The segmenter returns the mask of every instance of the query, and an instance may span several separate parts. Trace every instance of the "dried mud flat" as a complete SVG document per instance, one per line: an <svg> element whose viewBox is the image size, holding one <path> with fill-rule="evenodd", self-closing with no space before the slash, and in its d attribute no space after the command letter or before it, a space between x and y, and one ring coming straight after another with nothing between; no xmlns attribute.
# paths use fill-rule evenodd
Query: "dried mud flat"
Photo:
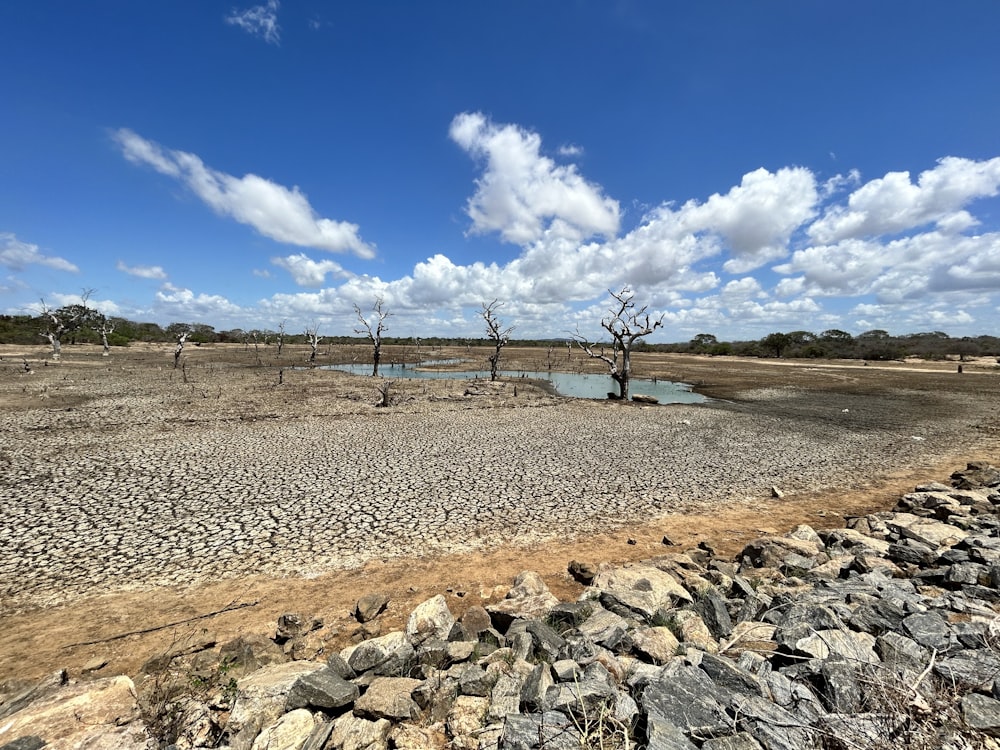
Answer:
<svg viewBox="0 0 1000 750"><path fill-rule="evenodd" d="M239 346L188 347L182 369L173 369L169 347L136 345L104 359L95 347L65 347L63 362L46 364L43 348L0 346L0 680L34 678L61 666L74 672L106 661L101 673L134 673L144 660L194 628L207 628L222 641L241 633L266 633L285 610L320 616L332 646L351 637L350 608L359 595L379 589L393 597L385 627L425 598L447 590L454 612L499 595L521 569L537 569L560 597L578 593L565 571L568 560L623 561L662 553L664 533L683 547L705 542L722 552L734 552L752 536L798 524L837 525L842 516L886 507L918 481L943 478L972 458L998 463L1000 372L995 361L934 364L797 363L640 354L637 373L690 382L715 400L702 405L642 406L558 398L524 381L393 381L394 406L379 409L373 379L299 367L306 352L289 347L278 361L272 347L256 353ZM511 369L545 369L545 351L508 349L504 360ZM556 368L594 368L596 364L561 352ZM326 357L350 362L360 352L335 346ZM485 353L461 349L432 355L485 358ZM771 486L782 488L784 499L771 499ZM387 363L407 354L389 351Z"/></svg>

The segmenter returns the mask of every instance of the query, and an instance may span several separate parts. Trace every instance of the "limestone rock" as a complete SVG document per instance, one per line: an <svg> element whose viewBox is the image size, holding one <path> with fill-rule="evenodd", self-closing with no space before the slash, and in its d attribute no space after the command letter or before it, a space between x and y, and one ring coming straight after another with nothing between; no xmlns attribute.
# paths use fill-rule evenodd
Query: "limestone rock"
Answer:
<svg viewBox="0 0 1000 750"><path fill-rule="evenodd" d="M362 696L354 703L354 712L359 717L373 719L386 719L394 721L415 719L419 713L419 709L412 696L415 689L421 684L421 680L399 677L378 677L371 684Z"/></svg>
<svg viewBox="0 0 1000 750"><path fill-rule="evenodd" d="M410 638L414 645L418 645L430 639L446 640L455 624L455 619L451 612L443 595L439 594L417 606L412 612L408 620L406 628L406 635Z"/></svg>
<svg viewBox="0 0 1000 750"><path fill-rule="evenodd" d="M672 575L649 565L632 566L606 569L599 572L592 584L592 588L599 591L601 601L604 606L620 615L637 614L650 621L660 609L669 609L679 602L690 603L692 599L691 595L682 587Z"/></svg>
<svg viewBox="0 0 1000 750"><path fill-rule="evenodd" d="M156 744L141 719L134 684L128 677L118 676L89 682L73 683L42 695L5 716L0 723L0 746L15 742L31 742L32 737L42 738L49 745L61 747L108 747L155 748Z"/></svg>
<svg viewBox="0 0 1000 750"><path fill-rule="evenodd" d="M297 709L283 715L273 724L263 729L252 744L251 750L300 750L311 735L316 725L313 715L306 709Z"/></svg>

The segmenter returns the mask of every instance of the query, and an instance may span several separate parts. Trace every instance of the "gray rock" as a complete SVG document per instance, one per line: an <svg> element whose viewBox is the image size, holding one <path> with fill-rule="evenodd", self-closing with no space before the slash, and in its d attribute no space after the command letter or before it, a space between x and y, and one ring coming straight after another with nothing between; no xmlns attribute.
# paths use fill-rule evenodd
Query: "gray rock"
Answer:
<svg viewBox="0 0 1000 750"><path fill-rule="evenodd" d="M495 627L505 632L515 619L544 619L548 612L560 602L551 593L539 575L531 570L519 574L505 599L486 608Z"/></svg>
<svg viewBox="0 0 1000 750"><path fill-rule="evenodd" d="M524 632L530 635L530 647L527 661L553 661L564 647L566 642L555 630L540 620L531 619L515 621L506 633L508 639L518 632Z"/></svg>
<svg viewBox="0 0 1000 750"><path fill-rule="evenodd" d="M842 659L831 658L824 661L820 671L822 686L821 694L829 711L836 713L854 713L860 711L864 701L864 695L853 665Z"/></svg>
<svg viewBox="0 0 1000 750"><path fill-rule="evenodd" d="M647 750L697 750L697 746L690 740L682 729L660 714L647 716Z"/></svg>
<svg viewBox="0 0 1000 750"><path fill-rule="evenodd" d="M519 674L513 671L497 671L495 673L495 681L490 694L490 704L487 714L487 721L492 722L502 721L505 716L519 712L524 681Z"/></svg>
<svg viewBox="0 0 1000 750"><path fill-rule="evenodd" d="M396 631L383 636L368 640L343 650L341 655L355 672L360 673L371 671L378 675L387 676L401 676L415 660L415 651L410 641L403 632Z"/></svg>
<svg viewBox="0 0 1000 750"><path fill-rule="evenodd" d="M592 612L578 627L578 632L584 634L594 642L607 648L614 648L620 644L629 627L628 621L619 615L601 607L593 607Z"/></svg>
<svg viewBox="0 0 1000 750"><path fill-rule="evenodd" d="M730 701L730 692L714 684L705 672L695 667L682 664L675 661L661 671L658 677L645 688L641 694L640 705L647 714L647 720L652 723L668 724L679 728L685 735L714 736L724 734L733 726L725 710Z"/></svg>
<svg viewBox="0 0 1000 750"><path fill-rule="evenodd" d="M990 651L983 649L965 650L937 662L934 667L934 672L951 684L955 684L966 690L989 690L1000 673L1000 658Z"/></svg>
<svg viewBox="0 0 1000 750"><path fill-rule="evenodd" d="M734 695L731 704L737 718L737 725L740 730L748 733L767 750L804 750L822 747L818 734L807 724L794 714L763 698L747 695Z"/></svg>
<svg viewBox="0 0 1000 750"><path fill-rule="evenodd" d="M638 654L654 664L663 665L678 655L680 648L680 642L669 628L664 626L639 628L631 634L631 638L634 651Z"/></svg>
<svg viewBox="0 0 1000 750"><path fill-rule="evenodd" d="M934 649L940 652L947 650L952 645L952 632L946 620L938 612L930 611L911 615L902 620L902 628L914 641L923 646Z"/></svg>
<svg viewBox="0 0 1000 750"><path fill-rule="evenodd" d="M253 743L251 750L299 750L311 736L316 726L316 722L311 712L305 709L295 709L283 715L276 721L263 729Z"/></svg>
<svg viewBox="0 0 1000 750"><path fill-rule="evenodd" d="M296 680L289 691L286 703L286 710L310 707L329 710L344 707L354 702L359 696L359 690L357 686L340 676L330 668L325 667L301 676Z"/></svg>
<svg viewBox="0 0 1000 750"><path fill-rule="evenodd" d="M922 671L928 662L930 656L930 652L910 638L898 632L888 632L876 638L875 651L889 668L902 667L918 672Z"/></svg>
<svg viewBox="0 0 1000 750"><path fill-rule="evenodd" d="M552 674L552 668L547 664L537 664L524 682L521 693L521 704L530 712L542 712L548 710L552 707L546 698L547 692L555 683Z"/></svg>
<svg viewBox="0 0 1000 750"><path fill-rule="evenodd" d="M992 737L1000 737L1000 701L977 693L971 693L962 697L960 705L963 719L967 727L975 731L982 732Z"/></svg>
<svg viewBox="0 0 1000 750"><path fill-rule="evenodd" d="M574 660L570 659L561 659L556 661L552 665L552 670L557 680L561 682L570 682L578 679L583 671L582 667Z"/></svg>
<svg viewBox="0 0 1000 750"><path fill-rule="evenodd" d="M288 695L299 678L326 667L315 662L295 661L282 664L270 665L237 681L237 695L227 723L227 732L230 736L230 746L235 750L248 750L261 729L275 722L285 710Z"/></svg>
<svg viewBox="0 0 1000 750"><path fill-rule="evenodd" d="M582 738L578 729L564 714L550 711L539 715L510 714L505 718L503 732L500 739L500 749L505 750L533 750L537 748L556 750L578 750L582 745Z"/></svg>
<svg viewBox="0 0 1000 750"><path fill-rule="evenodd" d="M716 685L720 685L735 693L743 693L760 696L764 696L764 691L759 679L751 673L743 669L728 658L706 653L701 656L701 660L698 666L709 676Z"/></svg>
<svg viewBox="0 0 1000 750"><path fill-rule="evenodd" d="M489 696L492 688L496 680L495 674L489 674L483 669L477 665L469 664L461 671L458 682L459 688L459 694L484 697Z"/></svg>
<svg viewBox="0 0 1000 750"><path fill-rule="evenodd" d="M702 619L715 640L721 640L728 637L732 631L733 624L724 599L714 588L710 588L698 600L696 607Z"/></svg>
<svg viewBox="0 0 1000 750"><path fill-rule="evenodd" d="M702 745L702 750L763 750L760 744L750 735L744 732L741 732L734 735L720 738L706 740Z"/></svg>

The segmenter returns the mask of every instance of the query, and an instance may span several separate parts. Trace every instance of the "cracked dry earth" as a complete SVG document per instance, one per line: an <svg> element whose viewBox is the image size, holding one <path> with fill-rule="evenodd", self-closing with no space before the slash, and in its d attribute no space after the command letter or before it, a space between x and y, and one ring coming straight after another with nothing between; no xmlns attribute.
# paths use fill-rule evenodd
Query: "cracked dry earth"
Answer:
<svg viewBox="0 0 1000 750"><path fill-rule="evenodd" d="M130 347L104 359L90 347L66 347L62 363L43 364L41 349L0 349L0 682L107 662L102 673L131 672L187 628L210 627L222 640L242 632L266 633L284 610L321 615L327 641L344 641L353 629L347 613L359 595L378 589L393 595L387 626L424 598L448 590L454 611L501 594L520 569L538 569L560 596L579 595L565 571L568 560L617 561L662 553L664 533L683 546L703 541L731 553L755 535L800 522L835 526L843 515L886 507L918 481L939 479L975 457L998 463L996 400L1000 386L995 364L968 365L962 377L949 367L779 366L764 362L649 355L636 361L649 374L687 380L718 399L705 404L650 407L559 398L524 382L394 381L395 405L379 409L372 379L313 369L291 369L303 351L258 364L243 348L215 346L186 353L184 369L173 370L168 347ZM508 358L529 368L535 352L513 350ZM246 607L195 620L238 603ZM782 488L784 500L770 498L771 486Z"/></svg>

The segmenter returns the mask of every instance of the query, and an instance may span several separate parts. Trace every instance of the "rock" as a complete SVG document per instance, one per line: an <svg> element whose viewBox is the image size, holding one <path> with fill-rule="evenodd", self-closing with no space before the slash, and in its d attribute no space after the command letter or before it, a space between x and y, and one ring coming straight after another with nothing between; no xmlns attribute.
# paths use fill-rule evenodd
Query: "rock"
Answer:
<svg viewBox="0 0 1000 750"><path fill-rule="evenodd" d="M390 600L389 596L383 593L377 592L373 592L360 597L357 602L353 613L356 620L360 623L368 622L374 619L386 609Z"/></svg>
<svg viewBox="0 0 1000 750"><path fill-rule="evenodd" d="M421 684L421 680L399 677L377 677L354 705L354 714L362 718L375 719L385 719L395 721L416 719L419 714L419 708L412 697L413 691Z"/></svg>
<svg viewBox="0 0 1000 750"><path fill-rule="evenodd" d="M226 730L231 737L230 746L233 750L249 750L254 739L263 727L273 724L284 712L289 692L299 678L312 672L325 668L322 664L300 661L294 661L265 667L237 681L237 696L230 714Z"/></svg>
<svg viewBox="0 0 1000 750"><path fill-rule="evenodd" d="M532 750L536 748L545 748L545 750L577 750L584 745L580 732L562 713L549 711L541 714L530 715L512 714L505 717L500 743L501 750Z"/></svg>
<svg viewBox="0 0 1000 750"><path fill-rule="evenodd" d="M962 651L954 655L939 661L934 665L934 672L941 677L948 683L957 685L967 690L989 690L1000 675L1000 657L985 649L971 649Z"/></svg>
<svg viewBox="0 0 1000 750"><path fill-rule="evenodd" d="M733 624L725 601L715 588L709 588L702 594L697 603L696 608L706 626L715 640L720 640L729 636L732 631Z"/></svg>
<svg viewBox="0 0 1000 750"><path fill-rule="evenodd" d="M637 403L654 404L659 404L659 399L653 396L644 394L632 394L632 401Z"/></svg>
<svg viewBox="0 0 1000 750"><path fill-rule="evenodd" d="M35 738L43 738L46 744L55 747L102 747L155 748L156 744L141 718L134 685L129 677L119 676L65 685L53 690L48 689L51 684L36 691L34 699L12 703L9 710L7 704L0 704L0 708L8 709L0 723L0 744L5 745L16 742L28 747L36 743Z"/></svg>
<svg viewBox="0 0 1000 750"><path fill-rule="evenodd" d="M449 712L446 723L448 732L459 747L468 748L478 748L478 741L474 740L476 734L484 725L486 716L490 706L488 698L471 696L457 696ZM462 739L474 739L473 743L462 742Z"/></svg>
<svg viewBox="0 0 1000 750"><path fill-rule="evenodd" d="M415 650L404 633L396 631L383 636L365 641L355 646L348 647L341 652L341 656L356 673L371 671L383 676L397 676L404 674L415 658Z"/></svg>
<svg viewBox="0 0 1000 750"><path fill-rule="evenodd" d="M608 609L622 616L637 615L650 621L659 610L672 608L677 602L692 603L692 597L677 581L672 575L648 565L636 565L617 568L613 568L600 571L592 583L592 588L598 590L601 603Z"/></svg>
<svg viewBox="0 0 1000 750"><path fill-rule="evenodd" d="M818 659L825 659L833 655L860 663L876 664L880 662L874 651L875 638L867 633L859 633L843 630L820 630L811 632L795 641L791 651L795 653Z"/></svg>
<svg viewBox="0 0 1000 750"><path fill-rule="evenodd" d="M586 636L596 644L609 648L614 648L621 642L629 627L628 621L622 617L601 607L591 607L592 613L577 628L578 632Z"/></svg>
<svg viewBox="0 0 1000 750"><path fill-rule="evenodd" d="M299 750L310 737L316 725L313 716L307 709L297 709L283 715L273 724L263 729L253 743L250 750Z"/></svg>
<svg viewBox="0 0 1000 750"><path fill-rule="evenodd" d="M469 607L460 619L461 624L470 635L476 636L483 631L492 627L492 621L488 612L482 606L474 605Z"/></svg>
<svg viewBox="0 0 1000 750"><path fill-rule="evenodd" d="M392 725L387 719L380 719L373 721L358 717L349 712L337 718L334 722L333 729L326 747L341 750L387 750L389 732Z"/></svg>
<svg viewBox="0 0 1000 750"><path fill-rule="evenodd" d="M486 606L495 627L502 631L506 630L515 619L544 619L547 613L560 602L548 589L539 575L532 571L521 572L515 580L514 586L508 593L506 598L500 602Z"/></svg>
<svg viewBox="0 0 1000 750"><path fill-rule="evenodd" d="M968 729L986 734L992 737L1000 737L1000 701L977 693L971 693L962 697L960 703L963 720Z"/></svg>
<svg viewBox="0 0 1000 750"><path fill-rule="evenodd" d="M694 667L673 662L664 668L657 679L650 683L641 693L640 706L647 714L649 722L674 725L688 736L716 736L724 734L732 726L726 710L730 697L728 691L716 686L704 671Z"/></svg>
<svg viewBox="0 0 1000 750"><path fill-rule="evenodd" d="M676 610L670 614L672 621L673 629L682 643L710 653L718 653L719 645L697 612L689 610Z"/></svg>
<svg viewBox="0 0 1000 750"><path fill-rule="evenodd" d="M654 664L662 665L667 663L680 652L680 643L669 627L660 626L654 627L640 628L632 633L633 650Z"/></svg>
<svg viewBox="0 0 1000 750"><path fill-rule="evenodd" d="M705 741L701 746L702 750L763 750L762 746L749 734L745 732L741 732L734 735Z"/></svg>
<svg viewBox="0 0 1000 750"><path fill-rule="evenodd" d="M418 645L429 639L435 639L446 640L455 622L455 618L452 614L443 595L439 594L417 606L412 612L407 622L406 633L414 645Z"/></svg>
<svg viewBox="0 0 1000 750"><path fill-rule="evenodd" d="M262 635L257 636L245 635L223 644L220 649L220 663L225 665L227 675L238 678L252 673L268 665L287 662L288 658L273 640Z"/></svg>
<svg viewBox="0 0 1000 750"><path fill-rule="evenodd" d="M719 685L735 693L763 696L764 691L759 679L727 658L708 653L701 655L699 666L712 680L714 684Z"/></svg>
<svg viewBox="0 0 1000 750"><path fill-rule="evenodd" d="M300 676L292 686L287 698L287 710L310 707L327 710L344 707L354 702L359 696L359 690L357 686L343 678L328 667Z"/></svg>
<svg viewBox="0 0 1000 750"><path fill-rule="evenodd" d="M909 615L901 622L904 632L920 645L934 649L940 652L947 650L952 641L952 632L946 620L938 613L931 611Z"/></svg>
<svg viewBox="0 0 1000 750"><path fill-rule="evenodd" d="M522 704L530 712L542 712L551 708L551 703L546 699L547 692L555 683L552 676L552 668L547 664L537 664L532 670L523 685L520 698Z"/></svg>
<svg viewBox="0 0 1000 750"><path fill-rule="evenodd" d="M573 578L584 585L590 585L597 573L597 568L589 563L572 560L568 566L568 571Z"/></svg>
<svg viewBox="0 0 1000 750"><path fill-rule="evenodd" d="M495 670L495 681L490 694L490 706L487 713L487 722L501 722L508 714L516 714L520 707L521 697L524 681L516 672Z"/></svg>
<svg viewBox="0 0 1000 750"><path fill-rule="evenodd" d="M766 536L751 542L745 546L739 556L745 563L754 568L769 567L778 567L787 556L794 553L803 557L812 559L816 562L826 562L828 558L824 554L820 544L786 537Z"/></svg>
<svg viewBox="0 0 1000 750"><path fill-rule="evenodd" d="M313 629L313 624L304 616L298 613L285 613L279 616L274 639L277 643L282 644L289 640L305 635L309 630Z"/></svg>
<svg viewBox="0 0 1000 750"><path fill-rule="evenodd" d="M892 518L886 521L887 526L902 537L914 540L922 544L933 547L952 546L966 537L968 533L950 524L932 520L905 513L895 513Z"/></svg>
<svg viewBox="0 0 1000 750"><path fill-rule="evenodd" d="M860 711L864 702L864 695L861 685L858 680L855 670L851 664L842 659L831 658L824 661L820 670L822 686L821 694L825 701L828 710L834 713L855 713Z"/></svg>
<svg viewBox="0 0 1000 750"><path fill-rule="evenodd" d="M446 750L448 743L448 739L444 732L435 727L423 727L404 723L393 726L388 737L390 745L397 750Z"/></svg>

